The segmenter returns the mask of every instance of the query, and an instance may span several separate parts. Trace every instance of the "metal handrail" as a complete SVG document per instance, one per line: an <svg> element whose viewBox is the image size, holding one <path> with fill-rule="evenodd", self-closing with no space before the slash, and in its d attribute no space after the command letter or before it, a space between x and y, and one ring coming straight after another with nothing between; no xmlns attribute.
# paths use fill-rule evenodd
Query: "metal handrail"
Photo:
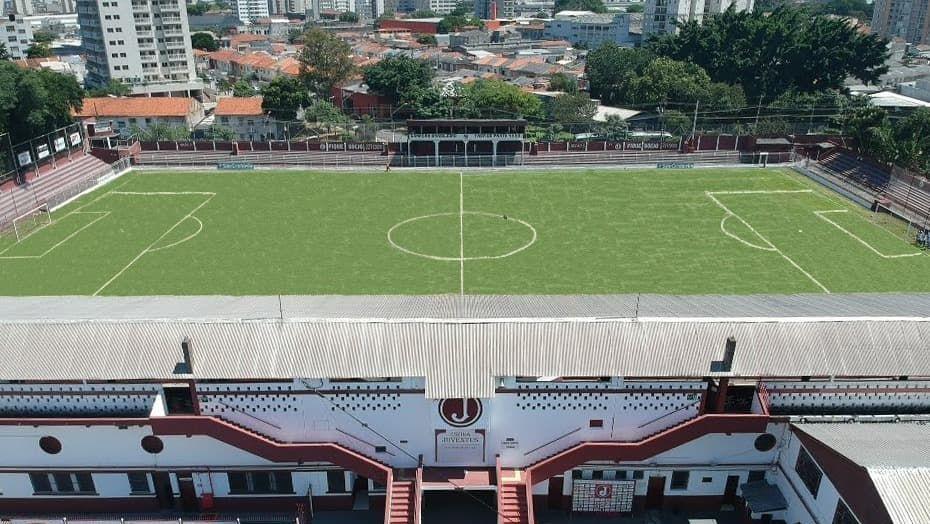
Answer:
<svg viewBox="0 0 930 524"><path fill-rule="evenodd" d="M240 413L255 420L265 424L281 431L282 427L249 413L242 409L225 403L221 401L216 401L216 403Z"/></svg>

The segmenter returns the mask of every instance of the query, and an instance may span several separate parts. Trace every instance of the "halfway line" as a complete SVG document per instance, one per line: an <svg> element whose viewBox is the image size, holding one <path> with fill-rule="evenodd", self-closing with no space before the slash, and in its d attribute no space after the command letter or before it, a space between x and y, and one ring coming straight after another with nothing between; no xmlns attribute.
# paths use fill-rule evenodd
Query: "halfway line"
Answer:
<svg viewBox="0 0 930 524"><path fill-rule="evenodd" d="M464 257L464 203L463 182L464 176L462 172L460 172L460 190L459 207L460 229L460 295L464 295L464 264L465 260Z"/></svg>

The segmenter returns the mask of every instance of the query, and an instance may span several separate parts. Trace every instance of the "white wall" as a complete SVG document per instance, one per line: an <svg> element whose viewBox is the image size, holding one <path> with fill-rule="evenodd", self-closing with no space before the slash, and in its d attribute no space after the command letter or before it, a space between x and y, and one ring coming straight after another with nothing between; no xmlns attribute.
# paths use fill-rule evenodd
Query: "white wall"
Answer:
<svg viewBox="0 0 930 524"><path fill-rule="evenodd" d="M790 524L796 523L809 524L828 524L832 522L837 503L839 499L839 493L829 479L826 474L823 475L816 498L812 496L795 471L795 466L801 446L800 440L792 433L788 432L784 449L779 459L780 470L775 480L788 502L789 507L785 514L785 520ZM805 508L810 508L810 512Z"/></svg>

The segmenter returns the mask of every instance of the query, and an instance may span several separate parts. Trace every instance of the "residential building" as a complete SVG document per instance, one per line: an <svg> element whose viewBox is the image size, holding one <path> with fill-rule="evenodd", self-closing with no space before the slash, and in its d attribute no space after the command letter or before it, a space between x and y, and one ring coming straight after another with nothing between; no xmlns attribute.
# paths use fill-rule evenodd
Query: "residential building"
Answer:
<svg viewBox="0 0 930 524"><path fill-rule="evenodd" d="M927 15L930 8L930 0L875 0L871 25L871 31L884 38L890 39L895 37L903 39L908 42L914 44L930 43L930 16Z"/></svg>
<svg viewBox="0 0 930 524"><path fill-rule="evenodd" d="M753 11L754 0L646 0L645 5L643 23L643 34L647 36L659 34L673 34L677 32L679 24L690 21L703 22L705 17L716 15L721 13L732 7L737 11Z"/></svg>
<svg viewBox="0 0 930 524"><path fill-rule="evenodd" d="M510 19L515 18L515 8L516 0L476 0L474 3L474 15L483 20Z"/></svg>
<svg viewBox="0 0 930 524"><path fill-rule="evenodd" d="M580 45L592 49L609 42L622 46L632 47L638 43L638 39L630 32L631 15L627 13L599 14L588 11L563 11L556 14L553 19L545 22L544 36L549 39L566 40L575 45Z"/></svg>
<svg viewBox="0 0 930 524"><path fill-rule="evenodd" d="M233 6L235 15L244 23L248 24L262 18L268 18L270 15L268 0L235 0Z"/></svg>
<svg viewBox="0 0 930 524"><path fill-rule="evenodd" d="M263 97L259 96L252 97L224 97L219 99L214 114L214 125L230 129L238 140L261 141L273 139L275 135L275 124L262 108Z"/></svg>
<svg viewBox="0 0 930 524"><path fill-rule="evenodd" d="M23 16L35 14L35 8L33 0L12 0L11 5L13 13L18 14Z"/></svg>
<svg viewBox="0 0 930 524"><path fill-rule="evenodd" d="M156 125L163 125L191 130L204 118L204 109L200 102L194 98L178 97L123 97L119 98L108 97L84 98L82 109L74 114L88 130L88 136L104 130L109 130L124 137L130 136L138 130L144 130Z"/></svg>
<svg viewBox="0 0 930 524"><path fill-rule="evenodd" d="M11 59L17 60L25 58L27 53L28 48L32 45L33 39L33 34L31 25L24 16L10 13L0 26L0 41L4 44Z"/></svg>
<svg viewBox="0 0 930 524"><path fill-rule="evenodd" d="M442 15L447 14L454 10L458 5L460 3L456 0L415 0L415 6L417 11L426 10L432 11L434 13Z"/></svg>
<svg viewBox="0 0 930 524"><path fill-rule="evenodd" d="M624 513L645 521L665 510L683 522L699 511L733 522L880 524L930 522L930 373L927 295L662 296L649 294L547 297L430 296L74 297L0 298L0 354L16 365L0 366L0 439L3 443L2 508L19 522L50 522L92 509L99 523L156 519L165 524L194 513L209 514L221 524L243 519L284 522L397 522L441 522L435 508L445 505L463 521L532 524L534 515L572 513L590 520ZM520 145L523 123L514 121L419 121L410 126L420 146L482 152L505 142ZM381 144L327 143L347 156ZM358 512L326 517L327 509Z"/></svg>
<svg viewBox="0 0 930 524"><path fill-rule="evenodd" d="M185 0L78 0L78 19L82 44L87 60L86 86L101 87L113 79L129 86L133 95L197 96L202 88L202 83L196 75L190 38Z"/></svg>

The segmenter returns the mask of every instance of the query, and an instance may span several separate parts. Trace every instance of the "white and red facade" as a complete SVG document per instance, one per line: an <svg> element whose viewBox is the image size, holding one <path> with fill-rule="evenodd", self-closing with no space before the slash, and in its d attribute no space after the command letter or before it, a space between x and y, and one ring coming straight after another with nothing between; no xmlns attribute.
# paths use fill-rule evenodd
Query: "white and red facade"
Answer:
<svg viewBox="0 0 930 524"><path fill-rule="evenodd" d="M831 509L816 509L793 493L785 474L798 452L791 417L874 414L919 416L930 411L930 382L915 376L752 376L717 370L693 377L633 377L616 375L533 376L526 372L496 376L493 395L434 398L427 383L435 376L390 376L398 367L388 358L378 364L384 377L267 377L237 350L228 349L237 377L206 376L216 353L206 351L204 339L177 336L178 347L145 345L152 357L178 361L175 375L143 378L146 354L137 354L138 364L124 359L117 330L96 348L125 367L138 365L139 373L125 378L41 379L27 362L18 368L23 377L0 382L0 517L56 518L73 514L103 513L111 515L203 513L218 515L269 512L309 522L326 510L351 510L364 495L372 508L384 508L386 523L419 522L423 491L463 488L495 493L500 522L532 522L540 511L594 510L612 512L638 511L646 508L717 509L726 504L745 512L746 521L764 516L742 508L742 485L761 479L781 489L787 506L764 513L791 522L822 522ZM62 319L59 328L79 329L134 329L166 319ZM2 327L17 344L26 344L32 323L12 320ZM244 337L241 343L262 352L262 340ZM435 322L421 317L404 322ZM914 329L926 326L915 317Z"/></svg>

